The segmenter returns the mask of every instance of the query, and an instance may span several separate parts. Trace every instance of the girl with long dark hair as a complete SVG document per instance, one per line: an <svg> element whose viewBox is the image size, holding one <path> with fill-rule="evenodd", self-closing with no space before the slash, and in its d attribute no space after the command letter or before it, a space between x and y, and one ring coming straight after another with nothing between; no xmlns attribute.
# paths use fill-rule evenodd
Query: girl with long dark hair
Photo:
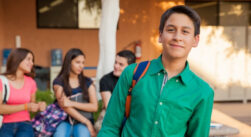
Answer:
<svg viewBox="0 0 251 137"><path fill-rule="evenodd" d="M68 118L64 121L60 123L57 127L56 131L53 136L56 137L84 137L95 136L95 132L93 126L93 119L92 112L97 111L98 105L95 88L91 79L85 76L83 70L86 57L84 53L79 49L73 48L68 51L65 56L64 60L63 65L59 74L53 82L53 88L58 102L60 107L68 114ZM79 94L82 95L81 98L76 100L71 98ZM85 112L84 114L80 112Z"/></svg>
<svg viewBox="0 0 251 137"><path fill-rule="evenodd" d="M2 98L3 88L3 84L0 79L0 114L3 115L3 124L0 130L0 137L11 137L17 136L34 137L33 129L30 122L30 116L29 112L34 112L41 111L45 110L46 105L45 102L40 102L36 103L35 98L35 93L37 89L37 85L33 79L34 75L34 67L33 69L34 61L34 55L29 49L19 48L12 51L9 56L7 61L7 65L6 72L2 74L7 78L10 91L10 95L8 101L4 105Z"/></svg>

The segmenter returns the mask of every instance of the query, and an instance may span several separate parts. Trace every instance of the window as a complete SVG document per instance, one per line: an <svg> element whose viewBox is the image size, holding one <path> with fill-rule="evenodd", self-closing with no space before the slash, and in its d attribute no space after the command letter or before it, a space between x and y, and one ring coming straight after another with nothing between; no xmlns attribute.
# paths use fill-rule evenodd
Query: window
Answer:
<svg viewBox="0 0 251 137"><path fill-rule="evenodd" d="M251 25L251 0L241 0L243 1L237 0L190 0L186 0L186 6L187 4L190 8L191 7L197 11L201 18L201 24L204 25L208 25L215 26L219 25L224 26L244 26Z"/></svg>
<svg viewBox="0 0 251 137"><path fill-rule="evenodd" d="M87 0L37 0L37 27L40 28L76 28L74 29L83 28L91 28L89 29L97 28L99 27L100 19L100 8L98 8L102 6L95 3L94 4L91 8L87 8Z"/></svg>

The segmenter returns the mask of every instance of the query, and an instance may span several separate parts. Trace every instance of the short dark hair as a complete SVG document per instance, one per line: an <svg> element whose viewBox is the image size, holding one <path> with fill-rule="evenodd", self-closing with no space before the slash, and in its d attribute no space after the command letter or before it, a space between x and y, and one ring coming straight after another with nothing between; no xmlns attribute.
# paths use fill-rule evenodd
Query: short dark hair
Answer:
<svg viewBox="0 0 251 137"><path fill-rule="evenodd" d="M128 50L123 50L119 52L115 55L119 55L118 56L126 58L127 60L128 65L136 62L136 58L133 52Z"/></svg>
<svg viewBox="0 0 251 137"><path fill-rule="evenodd" d="M165 23L168 19L173 13L181 13L186 15L192 20L194 25L195 31L194 35L196 36L196 35L200 34L200 17L197 13L196 11L195 11L191 8L187 6L181 5L177 6L175 6L167 10L162 14L159 27L159 32L162 33L164 28Z"/></svg>

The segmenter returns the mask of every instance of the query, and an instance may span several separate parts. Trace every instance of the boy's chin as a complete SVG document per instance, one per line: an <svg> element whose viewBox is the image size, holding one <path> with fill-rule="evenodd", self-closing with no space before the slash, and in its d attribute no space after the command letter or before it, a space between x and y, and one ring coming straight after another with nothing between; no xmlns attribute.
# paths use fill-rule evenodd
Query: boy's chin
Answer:
<svg viewBox="0 0 251 137"><path fill-rule="evenodd" d="M118 72L113 72L113 75L118 77L122 74Z"/></svg>

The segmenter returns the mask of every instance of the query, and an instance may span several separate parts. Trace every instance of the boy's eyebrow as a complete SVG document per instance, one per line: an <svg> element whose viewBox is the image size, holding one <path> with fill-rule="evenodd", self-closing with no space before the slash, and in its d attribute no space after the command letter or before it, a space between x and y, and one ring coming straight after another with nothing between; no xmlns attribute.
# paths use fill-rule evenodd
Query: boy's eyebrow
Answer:
<svg viewBox="0 0 251 137"><path fill-rule="evenodd" d="M192 29L192 28L188 26L184 26L185 29Z"/></svg>
<svg viewBox="0 0 251 137"><path fill-rule="evenodd" d="M167 25L165 26L167 27L177 27L175 25L169 24ZM191 27L187 26L183 26L183 28L188 29L193 29Z"/></svg>

